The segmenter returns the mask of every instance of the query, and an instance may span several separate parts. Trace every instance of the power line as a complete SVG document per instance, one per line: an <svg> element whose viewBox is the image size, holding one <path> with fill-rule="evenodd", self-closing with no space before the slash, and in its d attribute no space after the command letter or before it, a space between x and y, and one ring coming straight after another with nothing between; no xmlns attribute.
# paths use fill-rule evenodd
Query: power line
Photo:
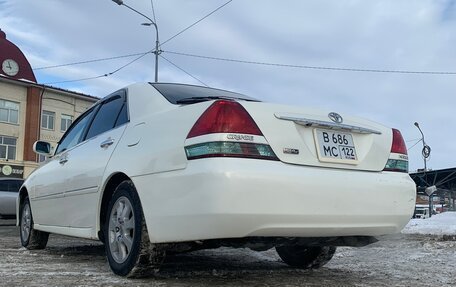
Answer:
<svg viewBox="0 0 456 287"><path fill-rule="evenodd" d="M209 87L208 85L186 71L172 62L168 59L161 55L159 56L161 57L172 65L188 75L202 84L207 87Z"/></svg>
<svg viewBox="0 0 456 287"><path fill-rule="evenodd" d="M118 56L88 60L55 65L39 67L33 69L34 71L38 70L49 69L67 66L77 65L111 60L136 56L140 55L139 59L146 54L155 52L152 50L147 52L130 54ZM228 4L234 0L229 0L197 21L195 22L160 44L160 46L172 40L199 23L213 14L224 7ZM82 81L104 77L111 75L111 73L102 75L75 80L62 81L58 82L48 83L49 84L64 83L71 82ZM151 5L153 14L154 22L156 24L156 19L154 7L153 0L151 0ZM175 65L175 64L164 58L166 60L172 64ZM177 65L176 67L180 69Z"/></svg>
<svg viewBox="0 0 456 287"><path fill-rule="evenodd" d="M155 50L150 50L152 51L124 55L111 57L88 60L55 65L39 67L37 68L33 68L34 71L37 70L56 68L61 67L75 65L90 63L96 62L107 61L117 59L137 56L146 53L153 53ZM202 21L221 9L228 4L234 0L230 0L225 3L209 13L200 19L179 32L159 45L161 46L175 38L186 31ZM155 13L154 8L153 0L151 0L151 3L154 21L156 23Z"/></svg>
<svg viewBox="0 0 456 287"><path fill-rule="evenodd" d="M430 71L417 71L401 70L369 69L346 68L315 66L296 65L288 64L273 63L243 60L225 58L208 56L198 55L193 54L170 51L161 51L163 52L177 55L200 58L214 60L240 63L249 64L284 67L293 68L316 69L328 70L345 71L367 72L390 73L424 74L445 75L456 75L456 72ZM85 64L89 63L113 60L118 59L132 57L154 52L154 49L146 52L129 54L117 56L87 60L83 61L66 63L62 64L33 68L34 71L39 70L49 69L75 65Z"/></svg>
<svg viewBox="0 0 456 287"><path fill-rule="evenodd" d="M97 62L112 60L137 56L142 55L149 53L151 53L154 51L149 51L147 52L138 53L123 55L104 58L100 58L88 60L81 61L77 62L73 62L62 64L47 66L40 67L36 68L33 68L34 71L37 70L49 69L61 67L68 66L83 64Z"/></svg>
<svg viewBox="0 0 456 287"><path fill-rule="evenodd" d="M111 75L117 72L133 63L147 55L150 52L147 52L143 54L131 61L117 69L110 73L108 74Z"/></svg>
<svg viewBox="0 0 456 287"><path fill-rule="evenodd" d="M39 70L55 68L89 63L105 61L136 56L140 56L127 64L112 72L94 77L90 77L73 80L60 81L56 82L46 83L44 84L56 84L74 82L96 79L109 76L115 73L146 55L146 54L155 52L152 50L147 52L123 55L119 56L95 59L68 63L56 65L46 66L35 68L32 70ZM224 7L228 4L234 0L229 0L197 21L195 22L160 44L160 46L165 44L183 33L199 23L213 14ZM204 85L207 86L206 84L164 57L161 57L174 66L187 74ZM154 7L153 0L151 0L151 4L154 21L156 24L156 19Z"/></svg>
<svg viewBox="0 0 456 287"><path fill-rule="evenodd" d="M160 54L162 52L178 55L213 60L259 65L292 68L339 71L358 72L385 73L408 74L446 75L456 75L456 72L449 71L424 71L404 70L382 69L373 69L351 68L323 66L300 65L276 63L236 59L199 55L194 54L160 50ZM106 58L102 58L84 61L35 68L32 70L37 70L54 68L102 61L112 60L122 58L131 57L148 53L153 53L156 51L152 50L147 52L131 54ZM227 5L234 0L229 0L206 15L160 44L160 47L175 38L213 14ZM153 0L151 0L151 3L154 20L156 22Z"/></svg>
<svg viewBox="0 0 456 287"><path fill-rule="evenodd" d="M324 70L345 71L350 72L361 72L384 73L409 74L416 74L439 75L456 75L456 72L434 71L424 71L402 70L376 69L347 68L339 67L317 66L304 65L286 64L266 62L255 61L234 59L200 55L179 52L169 51L163 51L163 52L176 55L198 58L213 60L230 62L259 65L280 67L293 68L307 69Z"/></svg>
<svg viewBox="0 0 456 287"><path fill-rule="evenodd" d="M225 3L209 13L197 21L187 27L176 34L160 44L161 46L165 44L175 38L181 34L194 26L210 16L227 5L234 0L230 0Z"/></svg>
<svg viewBox="0 0 456 287"><path fill-rule="evenodd" d="M421 138L417 138L415 139L405 141L408 142L414 142L418 140L421 141Z"/></svg>
<svg viewBox="0 0 456 287"><path fill-rule="evenodd" d="M302 65L288 64L265 62L246 60L199 55L194 54L170 51L159 51L182 56L192 57L205 59L238 63L259 65L270 66L305 69L328 70L340 71L359 72L386 73L409 74L449 75L456 75L456 72L434 71L393 70L385 69L372 69L350 68L337 67L319 66ZM49 83L47 84L52 84L82 81L109 76L138 60L149 53L153 53L154 49L146 52L103 58L89 60L56 65L39 67L32 70L37 70L48 69L67 66L83 64L117 59L131 57L140 55L139 57L112 72L94 77L83 78L81 79L64 81ZM160 47L183 33L207 18L233 1L234 0L229 0L197 21L195 22L160 44ZM168 59L162 56L168 62L203 84L207 86L206 84L193 76L186 71L179 67ZM151 0L151 3L154 20L156 22L153 0Z"/></svg>
<svg viewBox="0 0 456 287"><path fill-rule="evenodd" d="M140 56L116 69L111 72L104 74L92 77L83 78L72 80L59 81L55 82L44 83L44 85L58 84L65 83L75 82L91 80L110 76L118 72L119 71L135 62L148 54L150 52L146 52L141 55Z"/></svg>
<svg viewBox="0 0 456 287"><path fill-rule="evenodd" d="M421 139L418 140L418 141L409 148L407 149L408 151L412 149L414 147L419 143L421 142Z"/></svg>
<svg viewBox="0 0 456 287"><path fill-rule="evenodd" d="M73 80L69 80L53 82L43 83L43 85L47 85L60 84L65 83L76 82L90 80L96 79L109 76L107 75L109 74L106 74L102 75L92 77L82 78L81 78Z"/></svg>
<svg viewBox="0 0 456 287"><path fill-rule="evenodd" d="M146 54L154 52L152 49L151 51L140 53L131 54L112 57L94 59L90 60L75 62L49 66L39 67L32 70L37 70L48 69L67 66L83 64L111 60L136 56L140 56L127 64L109 73L93 77L90 77L73 80L60 81L56 82L46 83L44 84L56 84L74 82L96 79L109 76L115 73L146 55ZM168 39L159 45L162 45L170 41L210 16L234 0L230 0L225 3L198 20ZM187 74L199 82L206 86L206 84L172 62L164 57L161 57L174 66ZM151 3L154 20L154 23L156 23L155 13L154 9L153 0L151 0Z"/></svg>

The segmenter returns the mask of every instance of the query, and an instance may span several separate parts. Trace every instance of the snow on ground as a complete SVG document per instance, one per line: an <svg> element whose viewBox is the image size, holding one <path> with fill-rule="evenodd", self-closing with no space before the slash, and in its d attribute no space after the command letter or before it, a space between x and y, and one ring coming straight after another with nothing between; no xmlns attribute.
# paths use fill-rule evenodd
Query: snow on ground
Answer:
<svg viewBox="0 0 456 287"><path fill-rule="evenodd" d="M402 231L402 233L409 234L421 234L442 236L445 235L456 235L456 212L445 212L443 213L434 215L430 218L424 219L411 219L409 223L405 227Z"/></svg>

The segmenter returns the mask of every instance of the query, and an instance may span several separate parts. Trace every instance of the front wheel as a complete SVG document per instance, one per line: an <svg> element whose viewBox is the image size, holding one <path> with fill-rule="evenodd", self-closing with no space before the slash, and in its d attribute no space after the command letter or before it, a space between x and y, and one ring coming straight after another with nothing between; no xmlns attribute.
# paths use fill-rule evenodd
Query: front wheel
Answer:
<svg viewBox="0 0 456 287"><path fill-rule="evenodd" d="M39 249L44 249L46 246L48 241L49 233L40 231L34 229L34 225L30 203L28 196L21 205L20 214L20 237L22 246L23 246L30 250Z"/></svg>
<svg viewBox="0 0 456 287"><path fill-rule="evenodd" d="M144 277L152 275L157 271L164 258L165 254L164 250L160 249L157 245L150 243L148 233L139 198L132 182L128 180L121 183L116 189L108 206L107 215L104 228L105 247L109 264L113 272L118 275L130 277Z"/></svg>
<svg viewBox="0 0 456 287"><path fill-rule="evenodd" d="M331 246L315 247L311 247L296 245L285 245L283 246L277 246L276 250L281 259L287 264L293 267L305 269L316 269L321 267L328 263L332 258L336 251L336 247Z"/></svg>

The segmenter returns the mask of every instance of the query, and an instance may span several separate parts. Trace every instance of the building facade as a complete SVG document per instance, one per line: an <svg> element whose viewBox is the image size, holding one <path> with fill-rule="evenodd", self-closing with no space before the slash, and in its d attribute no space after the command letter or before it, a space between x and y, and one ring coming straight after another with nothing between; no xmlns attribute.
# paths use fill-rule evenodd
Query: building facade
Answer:
<svg viewBox="0 0 456 287"><path fill-rule="evenodd" d="M98 98L87 95L37 83L30 64L19 48L6 39L6 34L0 30L0 155L0 177L7 177L26 178L45 158L33 153L33 145L35 141L40 140L48 141L54 147L73 121L82 113L96 102Z"/></svg>

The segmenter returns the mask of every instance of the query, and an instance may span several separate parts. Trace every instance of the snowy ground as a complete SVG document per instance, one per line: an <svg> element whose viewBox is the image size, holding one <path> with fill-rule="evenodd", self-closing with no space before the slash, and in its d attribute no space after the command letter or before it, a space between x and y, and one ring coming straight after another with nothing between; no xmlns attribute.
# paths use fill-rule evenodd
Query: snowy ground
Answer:
<svg viewBox="0 0 456 287"><path fill-rule="evenodd" d="M20 247L17 227L13 226L13 222L5 223L0 220L0 286L188 286L200 286L204 287L225 286L358 286L456 286L456 241L437 236L410 234L401 234L379 238L378 242L362 248L339 247L331 262L317 270L302 270L290 268L281 261L273 249L263 252L256 252L246 249L221 248L213 250L207 250L172 256L168 257L158 276L146 279L132 280L113 275L106 262L103 245L96 241L83 240L55 235L51 235L47 248L43 250L29 251Z"/></svg>
<svg viewBox="0 0 456 287"><path fill-rule="evenodd" d="M402 233L407 234L420 234L442 236L446 235L449 236L456 236L456 212L447 212L435 215L430 218L424 219L412 219L403 230Z"/></svg>

